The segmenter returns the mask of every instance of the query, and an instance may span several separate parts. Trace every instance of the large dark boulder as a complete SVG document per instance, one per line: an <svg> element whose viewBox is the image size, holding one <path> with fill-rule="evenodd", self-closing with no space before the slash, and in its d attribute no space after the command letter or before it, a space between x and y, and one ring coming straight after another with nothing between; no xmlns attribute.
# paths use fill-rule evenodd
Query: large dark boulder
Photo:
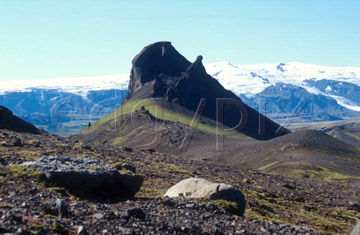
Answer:
<svg viewBox="0 0 360 235"><path fill-rule="evenodd" d="M277 136L289 133L287 129L281 127L276 123L262 115L242 102L240 98L230 91L225 89L217 80L208 75L202 63L203 56L198 56L194 63L191 63L187 60L172 46L170 42L158 42L145 47L132 61L132 67L128 92L123 103L133 100L138 100L150 98L161 98L166 102L170 103L176 100L178 104L194 112L197 110L199 105L202 100L207 100L202 115L213 120L219 120L219 117L224 117L222 123L229 127L237 127L236 129L256 139L270 139ZM219 99L224 99L223 110L219 109L218 102ZM237 125L241 122L241 125Z"/></svg>
<svg viewBox="0 0 360 235"><path fill-rule="evenodd" d="M0 106L0 129L5 129L14 131L19 132L36 134L40 134L41 132L42 131L31 124L15 116L10 110L3 106Z"/></svg>
<svg viewBox="0 0 360 235"><path fill-rule="evenodd" d="M23 163L26 167L32 168L45 173L46 179L49 182L68 189L77 194L84 197L90 197L98 199L110 199L119 198L124 199L133 198L136 193L140 190L143 181L142 177L129 171L119 171L113 166L94 159L86 158L79 158L55 156L45 156L36 161Z"/></svg>

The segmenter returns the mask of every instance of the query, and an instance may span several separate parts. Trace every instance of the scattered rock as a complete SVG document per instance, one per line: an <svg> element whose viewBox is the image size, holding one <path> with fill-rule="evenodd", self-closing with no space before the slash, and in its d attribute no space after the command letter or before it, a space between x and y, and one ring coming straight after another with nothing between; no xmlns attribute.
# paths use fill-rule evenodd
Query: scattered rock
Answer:
<svg viewBox="0 0 360 235"><path fill-rule="evenodd" d="M356 210L354 211L360 212L360 204L352 202L350 202L349 205L349 209Z"/></svg>
<svg viewBox="0 0 360 235"><path fill-rule="evenodd" d="M250 179L245 178L245 180L244 178L242 182L246 183L247 184L251 184L252 183Z"/></svg>
<svg viewBox="0 0 360 235"><path fill-rule="evenodd" d="M85 150L92 150L92 147L89 145L84 145L81 147Z"/></svg>
<svg viewBox="0 0 360 235"><path fill-rule="evenodd" d="M88 234L84 228L83 226L78 226L77 233L78 234Z"/></svg>
<svg viewBox="0 0 360 235"><path fill-rule="evenodd" d="M143 182L143 178L130 172L123 172L119 171L113 166L94 159L84 158L77 158L54 156L44 156L36 161L23 163L26 167L32 168L45 173L46 180L68 189L74 192L80 193L80 196L87 196L106 197L102 199L116 198L118 197L125 198L132 198L139 190Z"/></svg>
<svg viewBox="0 0 360 235"><path fill-rule="evenodd" d="M239 214L243 216L245 211L246 201L244 196L241 191L234 187L230 185L222 183L214 183L202 178L189 178L179 182L175 185L168 189L164 196L173 197L177 197L182 196L188 198L202 198L214 200L224 200L233 202L237 203L239 210Z"/></svg>
<svg viewBox="0 0 360 235"><path fill-rule="evenodd" d="M62 217L66 217L68 214L69 213L68 208L64 200L60 199L57 199L55 203L56 203L56 207L58 208L59 214Z"/></svg>
<svg viewBox="0 0 360 235"><path fill-rule="evenodd" d="M134 150L132 148L127 146L123 146L122 149L122 150L127 152L131 152Z"/></svg>
<svg viewBox="0 0 360 235"><path fill-rule="evenodd" d="M134 173L135 175L136 171L136 167L133 165L128 163L125 163L121 164L121 167L126 169Z"/></svg>
<svg viewBox="0 0 360 235"><path fill-rule="evenodd" d="M9 144L16 147L21 147L23 146L22 143L21 139L16 137L12 137L9 141Z"/></svg>
<svg viewBox="0 0 360 235"><path fill-rule="evenodd" d="M102 213L97 213L92 216L92 217L99 220L104 218L104 214Z"/></svg>
<svg viewBox="0 0 360 235"><path fill-rule="evenodd" d="M139 208L134 208L127 210L126 215L123 217L126 219L130 219L132 217L139 219L145 219L146 216L143 210Z"/></svg>

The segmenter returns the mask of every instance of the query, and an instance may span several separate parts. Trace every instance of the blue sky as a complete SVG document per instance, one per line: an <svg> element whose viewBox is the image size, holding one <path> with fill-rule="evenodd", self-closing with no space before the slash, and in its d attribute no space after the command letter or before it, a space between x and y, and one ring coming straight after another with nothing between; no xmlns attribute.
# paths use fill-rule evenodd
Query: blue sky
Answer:
<svg viewBox="0 0 360 235"><path fill-rule="evenodd" d="M229 61L233 64L246 64L275 63L296 61L306 63L340 66L360 66L360 1L342 0L270 0L196 1L151 1L79 0L73 1L67 0L0 0L0 80L31 79L104 75L130 72L131 60L144 46L157 41L171 41L175 48L189 60L194 61L199 54L204 55L204 63Z"/></svg>

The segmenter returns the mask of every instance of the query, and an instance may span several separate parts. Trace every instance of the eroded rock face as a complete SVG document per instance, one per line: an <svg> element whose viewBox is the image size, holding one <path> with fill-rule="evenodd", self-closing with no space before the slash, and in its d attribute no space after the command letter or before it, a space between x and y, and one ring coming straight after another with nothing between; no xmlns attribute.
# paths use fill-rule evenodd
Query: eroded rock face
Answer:
<svg viewBox="0 0 360 235"><path fill-rule="evenodd" d="M181 75L191 64L188 60L181 55L171 44L170 42L156 42L158 43L151 44L144 48L139 54L135 56L132 62L132 69L130 75L130 81L127 96L126 94L125 101L131 99L140 99L154 97L159 97L165 95L167 88L175 83Z"/></svg>
<svg viewBox="0 0 360 235"><path fill-rule="evenodd" d="M179 182L175 185L168 189L164 196L171 197L178 197L180 196L188 198L198 198L198 199L202 198L214 200L218 200L219 199L234 202L236 202L240 210L239 214L242 215L244 214L246 205L246 201L244 196L241 191L234 187L234 186L222 183L214 183L202 178L189 178Z"/></svg>
<svg viewBox="0 0 360 235"><path fill-rule="evenodd" d="M87 158L78 158L55 156L45 156L36 161L23 163L26 167L32 168L45 173L46 180L60 186L81 194L88 196L88 195L98 197L104 196L110 198L120 197L125 198L132 198L139 190L143 182L143 178L128 171L124 172L118 171L114 166L101 162L98 160Z"/></svg>

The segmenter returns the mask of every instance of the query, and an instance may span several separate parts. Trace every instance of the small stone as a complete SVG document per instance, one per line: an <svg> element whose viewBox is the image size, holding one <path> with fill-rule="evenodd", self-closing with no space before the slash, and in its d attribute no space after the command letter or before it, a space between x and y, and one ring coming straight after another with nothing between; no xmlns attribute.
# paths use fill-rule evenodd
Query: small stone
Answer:
<svg viewBox="0 0 360 235"><path fill-rule="evenodd" d="M68 213L68 208L64 200L60 199L57 199L55 203L56 203L56 207L58 208L59 214L61 217L65 217L67 216L69 212Z"/></svg>
<svg viewBox="0 0 360 235"><path fill-rule="evenodd" d="M146 217L146 216L142 209L138 208L134 208L127 210L126 215L125 217L128 219L132 217L139 219L145 219Z"/></svg>
<svg viewBox="0 0 360 235"><path fill-rule="evenodd" d="M87 234L87 233L83 226L79 226L77 230L77 234Z"/></svg>
<svg viewBox="0 0 360 235"><path fill-rule="evenodd" d="M23 234L24 232L22 228L19 228L17 229L15 234Z"/></svg>
<svg viewBox="0 0 360 235"><path fill-rule="evenodd" d="M96 213L95 215L94 213L92 217L96 219L100 219L99 220L104 218L104 214L102 213Z"/></svg>
<svg viewBox="0 0 360 235"><path fill-rule="evenodd" d="M16 137L12 137L10 140L10 144L16 147L22 147L23 146L21 140L22 139L20 139Z"/></svg>
<svg viewBox="0 0 360 235"><path fill-rule="evenodd" d="M349 205L350 209L356 210L354 211L360 212L360 204L352 202L349 203L350 207Z"/></svg>
<svg viewBox="0 0 360 235"><path fill-rule="evenodd" d="M244 181L243 182L247 184L251 184L251 180L246 178L242 180Z"/></svg>
<svg viewBox="0 0 360 235"><path fill-rule="evenodd" d="M29 192L30 194L34 194L37 193L37 189L38 188L34 187L30 189Z"/></svg>
<svg viewBox="0 0 360 235"><path fill-rule="evenodd" d="M136 171L136 167L133 165L128 163L125 163L121 164L121 167L126 169L134 173L135 175Z"/></svg>
<svg viewBox="0 0 360 235"><path fill-rule="evenodd" d="M214 211L218 209L218 208L215 204L211 203L207 204L207 209L212 210L210 211Z"/></svg>

